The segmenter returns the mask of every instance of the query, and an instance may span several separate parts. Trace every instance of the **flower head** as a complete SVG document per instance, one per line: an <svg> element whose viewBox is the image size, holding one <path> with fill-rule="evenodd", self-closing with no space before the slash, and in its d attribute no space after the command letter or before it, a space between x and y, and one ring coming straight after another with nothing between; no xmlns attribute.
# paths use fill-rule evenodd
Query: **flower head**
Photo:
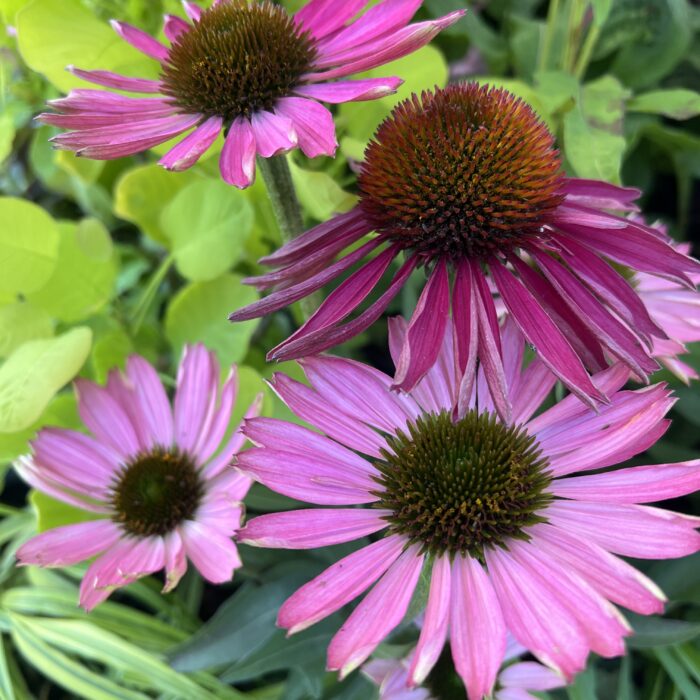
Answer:
<svg viewBox="0 0 700 700"><path fill-rule="evenodd" d="M224 130L226 137L219 164L223 180L243 189L255 180L255 154L265 158L300 147L307 156L334 155L337 145L332 114L316 100L332 103L374 99L393 92L402 81L396 77L334 81L384 64L416 50L464 14L460 10L435 20L409 24L421 0L385 0L367 11L358 19L351 21L367 4L367 0L311 0L293 16L270 0L220 0L204 11L192 2L183 3L190 22L175 16L166 15L164 32L171 45L166 46L139 29L116 20L111 23L122 38L161 65L159 80L132 78L104 71L69 70L87 81L114 89L157 96L142 98L125 97L110 91L76 89L66 97L49 102L55 113L40 114L41 121L72 130L52 138L55 145L95 159L112 159L140 152L194 129L162 157L159 163L172 171L191 167Z"/></svg>
<svg viewBox="0 0 700 700"><path fill-rule="evenodd" d="M44 428L32 443L33 454L19 459L14 468L31 486L53 497L94 514L95 520L51 529L27 541L16 553L20 563L44 566L67 566L97 556L86 572L80 588L80 605L89 610L107 598L113 590L164 568L166 575L165 591L175 587L187 568L187 557L207 580L217 583L227 582L241 562L231 537L240 525L243 509L242 502L251 480L227 467L246 439L238 427L225 443L237 391L237 376L235 366L220 389L220 369L214 354L199 345L186 348L180 366L173 410L155 369L139 355L128 358L125 375L113 370L104 388L83 379L76 382L80 415L93 436L65 429ZM259 399L248 410L246 418L258 415Z"/></svg>
<svg viewBox="0 0 700 700"><path fill-rule="evenodd" d="M500 335L508 396L513 408L510 423L497 418L483 367L466 396L459 396L464 385L456 374L452 325L448 327L437 361L409 395L393 392L389 376L355 361L321 356L301 360L311 387L276 374L272 386L293 412L324 434L279 420L261 418L247 421L243 430L256 447L238 454L236 463L241 472L278 492L323 507L263 515L248 522L238 538L255 546L303 549L348 542L370 535L384 535L339 561L291 596L281 608L277 623L294 633L337 611L375 584L330 643L327 666L344 674L359 666L403 619L422 571L431 579L421 634L410 670L410 683L419 684L427 677L449 639L455 666L472 700L490 694L504 656L508 632L541 661L568 678L584 667L589 650L604 656L622 655L630 629L613 602L645 615L663 610L664 596L654 584L617 556L659 559L684 556L700 549L699 519L640 504L671 498L695 491L700 484L700 461L635 467L592 474L585 473L615 465L649 448L668 428L664 415L674 402L664 384L633 391L621 390L630 371L619 363L593 376L593 382L611 400L595 414L573 394L533 418L556 380L539 357L522 370L524 341L512 319L507 319ZM401 319L390 325L391 352L397 357L409 329Z"/></svg>
<svg viewBox="0 0 700 700"><path fill-rule="evenodd" d="M337 287L304 326L270 353L271 359L290 359L320 352L364 330L378 318L415 269L424 268L428 279L409 324L404 347L398 359L395 386L410 391L436 361L451 311L456 330L456 359L468 382L477 361L482 365L500 416L509 418L504 362L490 285L495 285L509 311L544 363L575 393L590 403L607 400L589 374L606 368L610 357L623 362L643 378L658 367L651 355L652 336L665 337L629 283L609 262L690 286L689 274L700 271L700 264L675 249L656 230L609 212L635 211L636 190L563 176L551 134L529 106L504 90L470 83L413 96L395 108L367 148L359 179L360 202L353 210L307 232L261 261L278 269L250 281L260 288L279 288L267 297L232 314L232 320L242 320L272 312L311 293L359 263L363 265ZM344 321L371 293L397 257L406 257L383 293L356 318ZM373 230L377 235L357 246ZM333 262L350 245L351 251Z"/></svg>
<svg viewBox="0 0 700 700"><path fill-rule="evenodd" d="M464 690L460 681L453 673L450 667L447 650L444 650L431 673L422 686L411 685L409 676L413 657L413 653L402 659L374 659L362 666L362 671L379 689L379 700L450 700L464 697ZM504 661L506 665L498 674L492 696L493 700L537 700L529 691L544 691L565 686L565 681L556 672L536 662L516 660L525 650L511 638L508 638Z"/></svg>

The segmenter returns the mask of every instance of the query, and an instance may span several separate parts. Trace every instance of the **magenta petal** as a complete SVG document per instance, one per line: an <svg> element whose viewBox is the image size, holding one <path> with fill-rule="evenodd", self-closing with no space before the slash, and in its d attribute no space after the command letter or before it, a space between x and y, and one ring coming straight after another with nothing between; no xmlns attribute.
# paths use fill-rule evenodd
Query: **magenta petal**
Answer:
<svg viewBox="0 0 700 700"><path fill-rule="evenodd" d="M464 682L470 700L478 700L491 694L498 671L503 661L506 647L506 629L499 602L488 576L479 562L468 556L456 556L452 566L452 586L450 620L450 639L452 655L456 670Z"/></svg>
<svg viewBox="0 0 700 700"><path fill-rule="evenodd" d="M329 670L339 670L342 678L363 663L374 650L401 621L406 613L423 565L424 555L418 554L418 546L412 545L406 549L360 604L356 608L330 642L327 666Z"/></svg>
<svg viewBox="0 0 700 700"><path fill-rule="evenodd" d="M398 361L394 381L395 387L409 392L435 363L441 348L449 313L449 280L446 262L440 259L421 294L408 326L403 349Z"/></svg>
<svg viewBox="0 0 700 700"><path fill-rule="evenodd" d="M166 37L172 43L176 42L180 35L189 31L192 27L188 23L179 17L171 14L166 14L163 30Z"/></svg>
<svg viewBox="0 0 700 700"><path fill-rule="evenodd" d="M297 145L298 139L292 120L286 117L277 115L271 112L263 110L252 113L251 124L256 143L257 153L265 158L280 154L290 150Z"/></svg>
<svg viewBox="0 0 700 700"><path fill-rule="evenodd" d="M287 97L277 100L275 107L275 113L290 120L297 137L299 146L310 159L322 155L334 156L338 145L336 140L335 127L332 114L324 107L315 101L301 97Z"/></svg>
<svg viewBox="0 0 700 700"><path fill-rule="evenodd" d="M280 608L277 624L286 629L292 634L307 628L336 611L362 593L392 565L402 552L405 542L404 538L394 535L379 540L339 560L314 579L295 592Z"/></svg>
<svg viewBox="0 0 700 700"><path fill-rule="evenodd" d="M201 156L215 141L221 131L223 120L219 117L210 117L166 153L158 162L168 170L179 171L184 170L194 165Z"/></svg>
<svg viewBox="0 0 700 700"><path fill-rule="evenodd" d="M196 3L186 0L182 0L182 4L186 14L187 14L188 18L194 22L199 21L201 17L202 10Z"/></svg>
<svg viewBox="0 0 700 700"><path fill-rule="evenodd" d="M248 187L255 181L255 163L256 143L254 134L249 120L243 117L238 117L233 122L226 137L220 158L220 171L224 181L241 189Z"/></svg>
<svg viewBox="0 0 700 700"><path fill-rule="evenodd" d="M142 119L144 114L151 114L155 112L173 114L177 113L177 106L166 98L138 98L128 97L107 91L94 89L74 89L67 96L47 101L51 108L64 113L115 114L137 115Z"/></svg>
<svg viewBox="0 0 700 700"><path fill-rule="evenodd" d="M72 66L68 66L67 70L74 75L92 83L131 92L146 93L159 93L161 85L160 81L123 76L109 71L99 70L82 70Z"/></svg>
<svg viewBox="0 0 700 700"><path fill-rule="evenodd" d="M700 550L700 534L694 530L699 525L693 519L670 511L644 506L619 504L568 501L555 501L545 512L545 516L555 525L591 540L608 550L621 555L638 558L663 559L682 557Z"/></svg>
<svg viewBox="0 0 700 700"><path fill-rule="evenodd" d="M409 680L412 685L421 685L434 666L441 654L447 635L450 618L451 588L451 569L449 556L440 556L435 559L433 565L428 599L420 636L411 664L408 675Z"/></svg>
<svg viewBox="0 0 700 700"><path fill-rule="evenodd" d="M327 509L308 509L267 514L249 520L244 528L238 532L238 540L249 545L272 548L297 549L309 549L352 541L367 536L387 527L387 522L383 518L389 513L374 509L340 508Z"/></svg>
<svg viewBox="0 0 700 700"><path fill-rule="evenodd" d="M319 39L337 30L366 6L368 0L345 0L340 4L335 0L309 0L294 16L295 23L311 34L314 38Z"/></svg>
<svg viewBox="0 0 700 700"><path fill-rule="evenodd" d="M567 195L567 201L572 200L583 205L603 209L634 211L639 209L631 203L642 195L639 189L621 187L597 180L573 178L566 178L563 184L563 190Z"/></svg>
<svg viewBox="0 0 700 700"><path fill-rule="evenodd" d="M111 19L110 23L115 31L126 41L139 51L149 56L162 63L168 60L169 52L165 46L149 35L141 30L126 23Z"/></svg>
<svg viewBox="0 0 700 700"><path fill-rule="evenodd" d="M404 81L397 77L388 77L386 78L373 78L361 80L353 80L303 85L294 88L295 94L325 102L336 104L354 101L373 100L394 93Z"/></svg>
<svg viewBox="0 0 700 700"><path fill-rule="evenodd" d="M197 522L188 521L180 529L181 535L187 555L194 565L205 579L213 583L224 583L230 581L236 568L240 567L241 563L236 546L230 538L222 534L216 529Z"/></svg>
<svg viewBox="0 0 700 700"><path fill-rule="evenodd" d="M452 299L452 312L454 328L455 357L458 369L462 372L462 378L459 389L458 413L463 416L466 411L472 392L476 375L476 364L479 340L478 331L478 313L476 305L476 296L477 292L473 287L471 266L463 261L458 264L455 275Z"/></svg>
<svg viewBox="0 0 700 700"><path fill-rule="evenodd" d="M17 551L16 556L20 563L48 567L57 567L70 566L90 558L110 548L118 541L122 534L118 526L110 520L96 520L59 527L42 533L25 542Z"/></svg>
<svg viewBox="0 0 700 700"><path fill-rule="evenodd" d="M519 281L503 266L495 262L491 267L496 283L506 305L519 325L528 341L534 345L542 359L569 388L587 403L591 403L590 397L599 401L605 401L605 397L595 386L586 372L580 360L562 333L524 285Z"/></svg>

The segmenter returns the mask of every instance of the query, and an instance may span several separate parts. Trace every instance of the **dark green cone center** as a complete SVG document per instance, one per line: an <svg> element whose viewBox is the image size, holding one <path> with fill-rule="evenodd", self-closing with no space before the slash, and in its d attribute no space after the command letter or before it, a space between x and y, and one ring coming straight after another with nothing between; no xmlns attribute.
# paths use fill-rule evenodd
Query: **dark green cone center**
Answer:
<svg viewBox="0 0 700 700"><path fill-rule="evenodd" d="M185 113L200 113L206 116L218 116L230 121L241 115L249 116L259 109L271 109L278 98L288 95L304 73L311 69L316 52L309 34L298 29L289 14L281 7L267 0L251 3L246 0L235 0L221 3L203 12L200 21L179 37L170 50L168 60L162 72L163 93L172 97Z"/></svg>
<svg viewBox="0 0 700 700"><path fill-rule="evenodd" d="M151 452L138 455L122 470L113 488L112 504L114 512L113 520L121 525L128 533L138 536L166 535L185 520L193 518L204 492L203 484L193 461L188 455L177 450L156 449Z"/></svg>
<svg viewBox="0 0 700 700"><path fill-rule="evenodd" d="M447 412L425 415L408 426L408 433L399 431L396 437L387 437L388 447L375 465L381 473L377 494L381 499L377 506L391 511L390 529L405 536L433 554L468 554L483 561L484 548L504 545L508 538L528 539L522 528L544 521L538 513L552 500L546 490L551 479L547 462L534 439L521 427L504 425L494 414L471 412L455 423Z"/></svg>

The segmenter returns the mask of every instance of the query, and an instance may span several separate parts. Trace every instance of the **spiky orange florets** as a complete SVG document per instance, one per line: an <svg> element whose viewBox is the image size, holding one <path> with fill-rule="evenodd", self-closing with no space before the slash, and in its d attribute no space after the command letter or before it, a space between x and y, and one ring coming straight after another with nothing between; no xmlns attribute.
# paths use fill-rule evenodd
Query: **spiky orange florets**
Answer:
<svg viewBox="0 0 700 700"><path fill-rule="evenodd" d="M401 103L380 126L365 153L365 161L359 179L362 209L376 228L401 244L428 257L482 257L520 245L529 236L538 235L547 215L563 201L561 165L552 134L528 105L505 90L469 82L414 96Z"/></svg>

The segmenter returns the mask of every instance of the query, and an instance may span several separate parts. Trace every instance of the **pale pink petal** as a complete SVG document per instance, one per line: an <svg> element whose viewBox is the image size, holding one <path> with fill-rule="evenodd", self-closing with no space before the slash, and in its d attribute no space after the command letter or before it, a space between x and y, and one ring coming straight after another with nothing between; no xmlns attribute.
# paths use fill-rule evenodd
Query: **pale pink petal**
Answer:
<svg viewBox="0 0 700 700"><path fill-rule="evenodd" d="M192 449L203 463L209 460L219 447L230 426L231 416L238 390L238 371L235 366L230 369L227 377L220 391L212 397L218 396L217 400L213 401L213 410L210 415L210 419L202 428L198 439Z"/></svg>
<svg viewBox="0 0 700 700"><path fill-rule="evenodd" d="M162 63L168 60L169 53L168 48L146 33L139 29L126 23L111 19L110 23L114 30L126 41L139 51L149 56Z"/></svg>
<svg viewBox="0 0 700 700"><path fill-rule="evenodd" d="M354 611L333 638L328 648L328 659L327 666L329 670L338 670L342 679L363 663L374 650L401 621L406 613L423 565L424 555L419 554L417 546L413 545L406 549Z"/></svg>
<svg viewBox="0 0 700 700"><path fill-rule="evenodd" d="M212 583L224 583L230 581L236 568L241 567L241 562L236 546L231 539L213 528L197 522L188 521L179 529L188 557L204 578Z"/></svg>
<svg viewBox="0 0 700 700"><path fill-rule="evenodd" d="M159 81L123 76L109 71L99 70L90 71L78 69L74 66L68 66L67 70L74 75L92 83L131 92L146 93L159 93L161 85Z"/></svg>
<svg viewBox="0 0 700 700"><path fill-rule="evenodd" d="M323 106L312 100L299 97L286 97L278 100L275 105L275 113L291 121L296 134L299 146L307 157L313 158L322 155L334 156L338 145L335 133L335 127L332 114Z"/></svg>
<svg viewBox="0 0 700 700"><path fill-rule="evenodd" d="M405 540L398 536L390 536L377 541L341 559L296 592L282 605L276 622L279 626L289 630L290 634L303 630L336 611L365 591L374 582L397 560L405 545Z"/></svg>
<svg viewBox="0 0 700 700"><path fill-rule="evenodd" d="M499 684L506 688L520 688L537 691L543 691L563 687L566 683L565 679L563 678L553 670L534 662L521 662L507 667L499 675Z"/></svg>
<svg viewBox="0 0 700 700"><path fill-rule="evenodd" d="M439 658L446 640L450 618L451 590L451 569L449 556L436 557L433 564L428 600L418 643L416 647L408 674L411 685L419 685L423 683Z"/></svg>
<svg viewBox="0 0 700 700"><path fill-rule="evenodd" d="M244 504L239 500L233 500L226 493L211 490L205 496L196 511L194 518L196 522L228 537L233 537L240 528L244 513Z"/></svg>
<svg viewBox="0 0 700 700"><path fill-rule="evenodd" d="M271 112L261 110L253 113L250 121L256 144L257 153L265 158L280 154L292 149L298 144L298 138L292 120L286 117L277 115Z"/></svg>
<svg viewBox="0 0 700 700"><path fill-rule="evenodd" d="M364 537L387 527L386 517L387 511L372 509L333 508L331 509L309 509L268 514L259 516L248 521L243 529L239 531L238 540L252 546L292 549L307 549L347 542Z"/></svg>
<svg viewBox="0 0 700 700"><path fill-rule="evenodd" d="M452 567L452 584L450 618L450 641L455 667L466 687L469 700L478 700L491 693L505 653L506 643L506 630L499 602L488 576L479 562L468 556L455 556Z"/></svg>
<svg viewBox="0 0 700 700"><path fill-rule="evenodd" d="M552 523L581 537L588 538L604 548L621 555L638 558L665 559L685 556L700 550L700 534L693 529L699 525L690 518L665 510L644 506L568 501L556 501L542 513Z"/></svg>
<svg viewBox="0 0 700 700"><path fill-rule="evenodd" d="M295 93L302 96L334 104L354 101L373 100L394 93L404 81L397 77L388 77L386 78L373 78L361 80L335 81L337 82L302 85L294 88Z"/></svg>
<svg viewBox="0 0 700 700"><path fill-rule="evenodd" d="M189 19L195 22L199 21L201 17L202 10L196 3L186 0L182 0L182 4L185 11Z"/></svg>
<svg viewBox="0 0 700 700"><path fill-rule="evenodd" d="M250 121L244 117L238 117L233 122L226 137L219 161L220 171L224 181L241 189L251 186L255 179L255 164L256 142Z"/></svg>
<svg viewBox="0 0 700 700"><path fill-rule="evenodd" d="M47 567L57 567L70 566L90 558L112 547L123 534L118 526L110 520L97 520L63 526L46 531L25 542L17 551L16 555L20 564L30 564Z"/></svg>
<svg viewBox="0 0 700 700"><path fill-rule="evenodd" d="M162 592L165 593L169 592L175 588L187 570L187 560L183 542L178 530L175 530L164 537L164 553L165 583Z"/></svg>
<svg viewBox="0 0 700 700"><path fill-rule="evenodd" d="M177 171L185 170L195 164L202 154L207 151L216 139L221 131L223 121L221 117L215 116L208 118L169 151L157 162L168 170Z"/></svg>

